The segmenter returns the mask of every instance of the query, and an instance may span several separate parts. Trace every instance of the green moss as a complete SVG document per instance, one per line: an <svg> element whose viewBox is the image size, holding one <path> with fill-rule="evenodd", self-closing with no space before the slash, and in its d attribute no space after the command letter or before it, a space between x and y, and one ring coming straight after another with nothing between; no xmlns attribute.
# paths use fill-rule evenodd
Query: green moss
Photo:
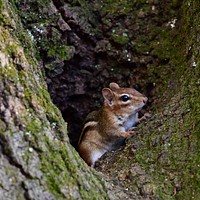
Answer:
<svg viewBox="0 0 200 200"><path fill-rule="evenodd" d="M125 1L107 0L103 0L101 3L102 7L101 10L103 15L108 14L106 15L114 17L117 16L122 15L126 15L130 14L133 9L136 8L139 10L141 8L145 9L144 8L145 6L143 5L149 5L145 3L147 2L145 1L130 1L132 0Z"/></svg>
<svg viewBox="0 0 200 200"><path fill-rule="evenodd" d="M2 25L1 22L4 20L4 16L2 14L3 8L3 4L1 0L0 0L0 25Z"/></svg>
<svg viewBox="0 0 200 200"><path fill-rule="evenodd" d="M70 150L68 146L61 144L55 148L52 144L52 142L59 142L57 141L52 141L48 140L47 143L52 151L46 152L46 155L41 155L41 169L45 172L45 176L47 180L48 186L52 192L57 198L66 199L77 199L81 197L83 199L107 199L107 194L102 194L99 189L103 191L104 187L102 187L103 183L98 182L98 192L96 189L96 183L95 178L92 174L88 174L88 177L82 177L82 170L89 173L89 168L88 168L80 162L78 166L76 166L76 163L79 158L74 150ZM77 189L80 193L76 193ZM75 164L75 167L70 167ZM78 187L76 186L78 181Z"/></svg>
<svg viewBox="0 0 200 200"><path fill-rule="evenodd" d="M134 160L141 164L146 170L147 174L153 178L152 184L157 186L157 195L162 199L181 199L198 198L200 194L199 149L199 123L200 125L199 82L200 66L198 38L199 28L198 24L199 14L198 1L192 1L184 0L182 7L182 19L179 26L173 30L168 27L163 28L161 34L156 38L159 42L153 42L151 47L145 41L149 37L142 37L135 47L137 53L144 54L147 50L153 56L157 58L159 62L158 66L149 65L148 68L150 82L156 83L158 89L156 94L160 94L162 108L155 117L157 121L149 121L149 126L153 131L143 128L144 135L138 136L138 140L141 145L137 150ZM78 161L78 155L69 148L68 143L64 144L63 142L66 137L66 126L59 111L50 101L50 97L41 79L36 81L31 70L38 73L35 63L29 56L27 61L31 64L26 72L22 69L21 73L13 65L6 65L2 74L7 75L10 82L14 85L20 82L24 88L24 97L23 101L24 105L27 109L19 116L25 132L31 132L32 139L27 136L24 137L32 145L42 152L40 155L41 161L41 169L44 175L47 186L58 199L67 198L76 195L64 190L69 186L74 191L78 190L83 199L106 199L107 195L100 194L99 191L104 191L104 186L102 181L97 181L94 177L84 165ZM101 11L108 16L105 20L116 15L130 14L135 6L139 11L141 8L144 13L148 12L149 6L142 7L146 5L146 1L106 1ZM50 41L42 37L43 35L38 34L44 41L37 45L45 48L50 58L68 59L70 48L60 44L60 36L58 31L52 30L56 40ZM13 55L14 58L19 58L17 48L18 44L14 43L6 48L5 54ZM113 34L113 39L116 43L124 45L128 44L128 37L121 35L117 31L117 34ZM31 4L37 13L39 9L44 10L44 5L48 2L36 1ZM118 168L130 167L132 161L126 158L126 162L121 162ZM0 35L0 40L5 41L9 36L7 31L3 30ZM37 19L36 14L29 14L27 22ZM41 23L48 27L45 21L46 15L43 19L39 19L38 25L41 29ZM22 42L25 31L19 31L18 36ZM3 22L8 27L13 27L8 20ZM88 172L88 178L80 175L84 172ZM52 134L52 138L48 139L45 134ZM152 30L152 38L158 31ZM24 159L30 158L28 152ZM64 137L55 137L57 133ZM173 6L179 1L172 1ZM77 1L82 5L85 1ZM180 90L179 84L183 85L182 89ZM43 147L39 145L44 141ZM135 184L135 180L131 180ZM28 37L24 39L26 41Z"/></svg>
<svg viewBox="0 0 200 200"><path fill-rule="evenodd" d="M1 119L0 121L0 132L4 132L6 130L6 126L5 121L4 123Z"/></svg>
<svg viewBox="0 0 200 200"><path fill-rule="evenodd" d="M72 185L76 183L73 183L73 178L70 178L70 174L68 174L64 173L66 169L66 167L62 157L60 157L59 149L53 151L47 152L46 156L42 156L41 159L41 168L42 170L45 174L47 181L48 179L47 183L49 188L52 192L57 198L61 197L62 198L65 196L61 191L62 186L70 183L72 187ZM67 157L66 153L65 154Z"/></svg>
<svg viewBox="0 0 200 200"><path fill-rule="evenodd" d="M26 124L26 129L28 132L35 133L35 134L41 132L42 132L43 128L41 121L37 118L35 118L30 116L27 118L25 118L31 121L27 121Z"/></svg>
<svg viewBox="0 0 200 200"><path fill-rule="evenodd" d="M57 58L61 60L61 61L66 60L68 60L72 58L75 51L74 47L72 46L60 45L62 46L56 46L53 42L52 46L51 44L49 44L47 52L48 56L55 59Z"/></svg>
<svg viewBox="0 0 200 200"><path fill-rule="evenodd" d="M117 43L117 44L124 45L128 43L129 41L128 35L125 33L121 34L123 35L119 35L115 33L111 35L113 36L112 37L113 41Z"/></svg>
<svg viewBox="0 0 200 200"><path fill-rule="evenodd" d="M199 140L200 121L199 84L200 65L199 44L197 37L199 30L198 22L200 10L197 1L189 1L185 0L181 8L181 18L176 28L172 29L168 27L163 29L159 37L158 41L152 44L153 51L150 53L154 56L159 59L160 63L157 67L150 65L148 67L149 80L157 85L157 90L156 94L159 95L161 106L160 108L156 105L157 112L161 111L155 116L154 121L147 122L151 124L147 129L157 129L154 131L149 131L143 127L144 135L138 138L139 142L142 144L136 153L136 159L154 179L153 183L157 186L157 195L162 199L198 199L200 192L200 177L199 159L200 161ZM156 123L156 118L158 118Z"/></svg>
<svg viewBox="0 0 200 200"><path fill-rule="evenodd" d="M27 55L21 46L26 43L28 37L24 37L24 43L20 42L21 38L17 40L19 32L26 34L22 26L16 31L6 26L6 28L0 27L0 51L2 55L0 57L2 69L0 73L1 78L1 84L4 89L6 94L4 98L8 97L10 101L5 103L9 105L10 112L6 113L6 117L10 117L5 126L4 122L0 120L1 137L5 140L14 136L17 138L20 131L20 140L26 148L20 156L19 160L20 169L27 171L31 160L36 159L36 164L40 164L39 168L34 170L39 170L43 174L40 180L40 185L42 189L52 194L59 199L76 199L80 198L85 199L108 199L104 184L98 177L93 175L89 168L83 163L75 150L70 146L67 135L67 129L66 124L62 118L60 111L55 106L52 102L37 62L34 58L30 56L32 53L32 49L27 49L31 51ZM73 52L73 48L62 45L52 55L53 57L57 53L61 59L66 59L71 49ZM7 152L11 151L9 144L5 148ZM3 26L7 23L3 21ZM25 44L24 48L29 48ZM30 170L30 176L33 171ZM34 158L31 156L39 156ZM2 2L6 5L7 2ZM17 159L16 163L19 164ZM4 6L4 9L8 8ZM33 166L37 168L39 166ZM30 177L34 179L36 177Z"/></svg>

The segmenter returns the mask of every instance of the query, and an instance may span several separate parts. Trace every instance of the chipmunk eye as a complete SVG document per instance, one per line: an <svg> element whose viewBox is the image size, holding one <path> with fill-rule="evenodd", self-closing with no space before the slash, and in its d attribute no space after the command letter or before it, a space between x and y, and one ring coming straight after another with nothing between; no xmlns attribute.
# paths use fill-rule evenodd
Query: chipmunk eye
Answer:
<svg viewBox="0 0 200 200"><path fill-rule="evenodd" d="M131 98L127 95L124 95L120 97L121 100L125 102L129 100Z"/></svg>

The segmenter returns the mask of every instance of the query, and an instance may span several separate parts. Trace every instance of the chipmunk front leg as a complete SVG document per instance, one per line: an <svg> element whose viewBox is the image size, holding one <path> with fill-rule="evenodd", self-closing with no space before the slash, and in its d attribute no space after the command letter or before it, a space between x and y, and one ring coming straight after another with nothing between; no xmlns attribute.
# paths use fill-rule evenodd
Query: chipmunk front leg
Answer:
<svg viewBox="0 0 200 200"><path fill-rule="evenodd" d="M127 138L133 135L135 132L136 127L132 127L126 132L122 132L121 135L122 137Z"/></svg>

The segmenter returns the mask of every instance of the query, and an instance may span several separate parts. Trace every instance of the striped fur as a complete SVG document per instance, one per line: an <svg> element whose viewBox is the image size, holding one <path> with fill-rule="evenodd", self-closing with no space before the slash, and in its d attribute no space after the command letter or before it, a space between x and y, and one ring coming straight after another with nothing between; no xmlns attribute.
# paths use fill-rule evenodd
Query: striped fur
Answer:
<svg viewBox="0 0 200 200"><path fill-rule="evenodd" d="M103 88L102 93L104 100L104 104L100 109L89 114L86 119L79 140L79 154L88 165L94 166L96 160L100 158L104 153L108 151L115 150L123 144L125 139L133 134L133 127L141 120L138 117L138 112L145 105L147 101L147 97L146 97L134 89L130 88L121 88L115 83L110 83L110 88Z"/></svg>

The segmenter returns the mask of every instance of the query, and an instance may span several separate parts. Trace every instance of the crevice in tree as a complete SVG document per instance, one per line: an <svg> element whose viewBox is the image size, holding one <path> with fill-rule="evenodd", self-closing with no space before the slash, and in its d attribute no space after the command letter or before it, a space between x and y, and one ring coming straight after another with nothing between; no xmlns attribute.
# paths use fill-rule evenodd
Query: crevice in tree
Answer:
<svg viewBox="0 0 200 200"><path fill-rule="evenodd" d="M24 167L18 163L17 162L13 156L12 157L12 153L9 148L6 144L8 144L7 140L6 139L2 137L2 134L0 140L0 145L2 150L2 154L5 156L9 163L19 169L22 175L27 178L30 179L34 178L22 168Z"/></svg>
<svg viewBox="0 0 200 200"><path fill-rule="evenodd" d="M24 182L23 181L21 185L24 190L24 196L26 200L31 200L33 199L29 196L28 191L28 189L26 187Z"/></svg>

